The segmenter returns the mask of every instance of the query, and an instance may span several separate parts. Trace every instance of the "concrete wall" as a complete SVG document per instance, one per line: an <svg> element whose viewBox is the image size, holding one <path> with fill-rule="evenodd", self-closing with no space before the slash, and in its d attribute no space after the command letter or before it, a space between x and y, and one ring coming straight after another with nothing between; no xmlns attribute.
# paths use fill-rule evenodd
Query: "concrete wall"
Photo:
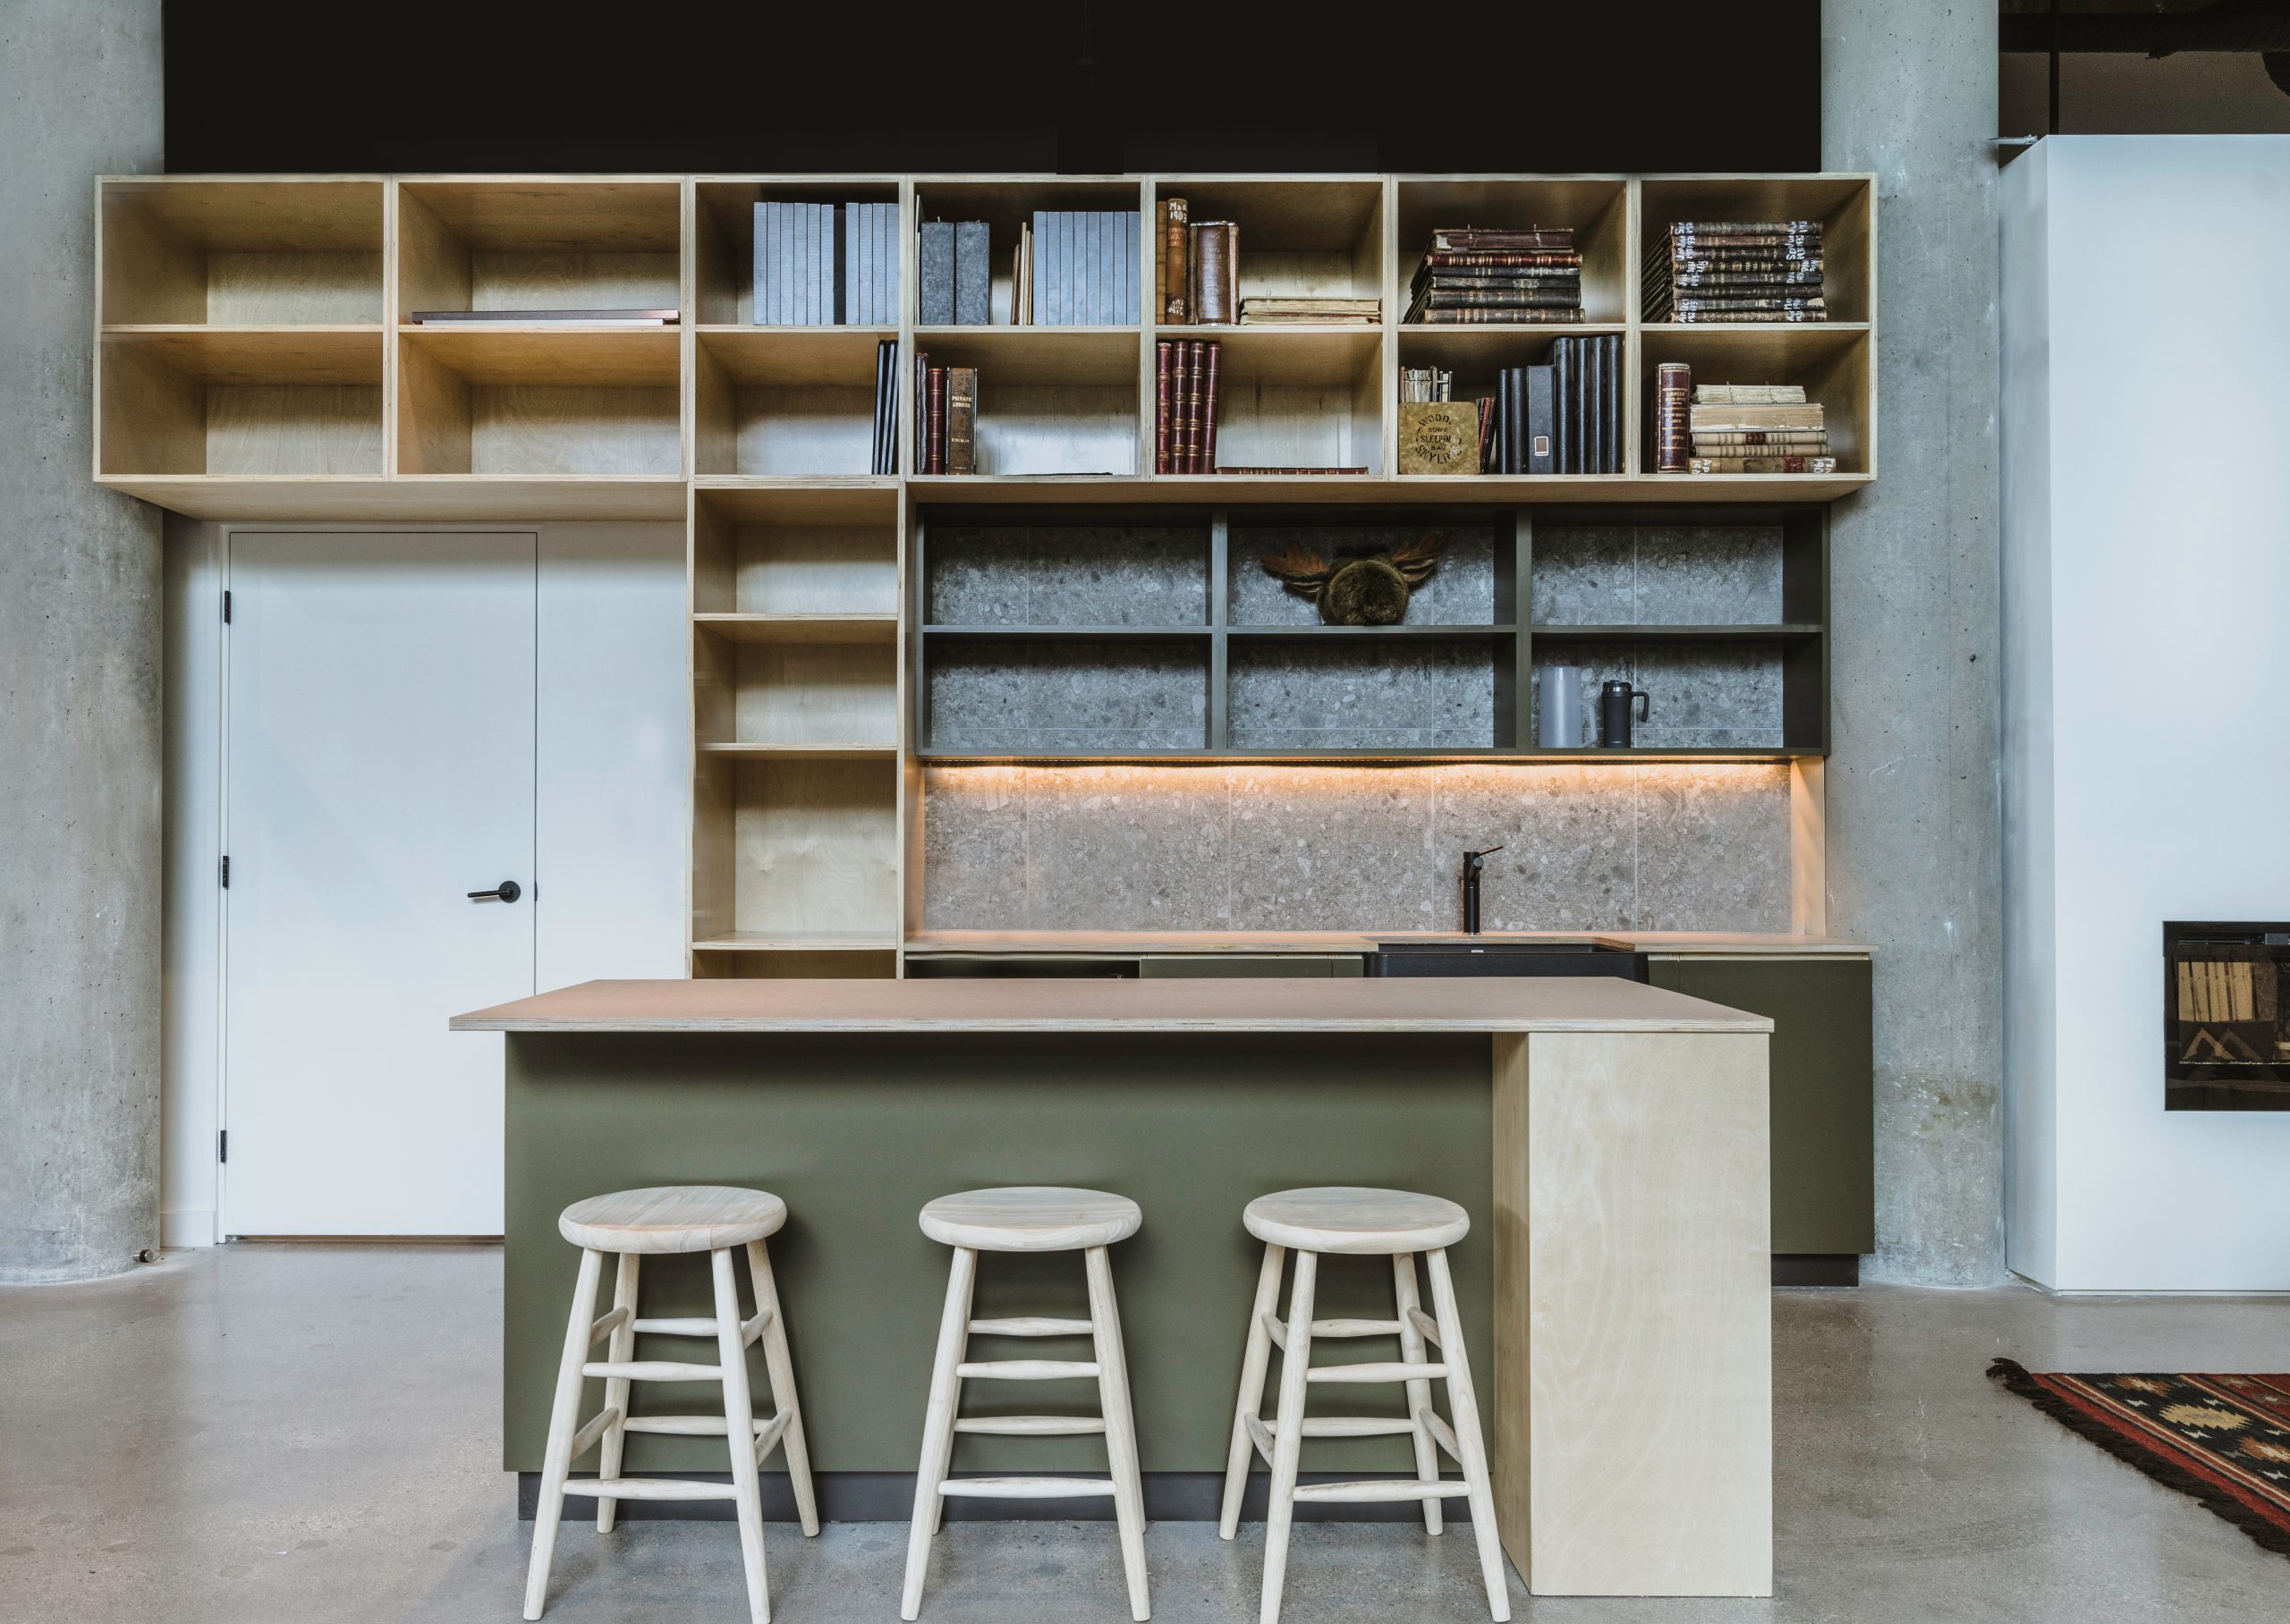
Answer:
<svg viewBox="0 0 2290 1624"><path fill-rule="evenodd" d="M9 308L0 325L0 1281L61 1281L118 1273L158 1240L160 730L159 513L90 484L93 182L98 173L157 170L161 157L160 4L153 0L13 0L0 11L0 275Z"/></svg>
<svg viewBox="0 0 2290 1624"><path fill-rule="evenodd" d="M1878 1236L1871 1277L1942 1284L1987 1283L2002 1276L1997 551L1997 353L1995 128L1997 63L1993 6L1829 0L1823 7L1823 160L1829 169L1874 171L1879 177L1879 479L1871 491L1836 504L1833 523L1833 754L1827 770L1828 923L1831 933L1876 945Z"/></svg>
<svg viewBox="0 0 2290 1624"><path fill-rule="evenodd" d="M2016 408L2006 439L2007 884L2014 1269L2062 1290L2290 1290L2290 1112L2165 1112L2159 924L2169 919L2290 920L2290 723L2280 674L2281 621L2290 596L2290 477L2278 450L2290 436L2290 404L2277 381L2290 346L2280 268L2290 251L2290 136L2069 137L2050 139L2006 171L2007 401ZM2160 321L2133 319L2152 286L2118 247L2126 219L2201 269L2201 293Z"/></svg>

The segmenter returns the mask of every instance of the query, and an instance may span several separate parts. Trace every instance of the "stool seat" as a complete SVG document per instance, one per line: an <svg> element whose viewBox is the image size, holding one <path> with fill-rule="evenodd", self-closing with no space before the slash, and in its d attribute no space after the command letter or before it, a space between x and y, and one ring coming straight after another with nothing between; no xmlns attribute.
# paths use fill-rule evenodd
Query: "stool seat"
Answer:
<svg viewBox="0 0 2290 1624"><path fill-rule="evenodd" d="M1259 1197L1244 1208L1243 1223L1251 1234L1268 1244L1321 1254L1389 1255L1430 1251L1454 1245L1468 1232L1471 1222L1464 1209L1452 1201L1428 1195L1374 1188L1324 1187L1285 1190Z"/></svg>
<svg viewBox="0 0 2290 1624"><path fill-rule="evenodd" d="M1012 1253L1055 1252L1107 1247L1132 1236L1141 1225L1141 1210L1132 1199L1107 1192L1060 1187L1011 1187L975 1190L933 1199L922 1208L919 1222L924 1234L941 1244L976 1250Z"/></svg>
<svg viewBox="0 0 2290 1624"><path fill-rule="evenodd" d="M585 1248L621 1255L704 1254L762 1239L780 1231L788 1213L782 1198L763 1191L727 1187L678 1186L635 1189L590 1197L565 1208L559 1219L560 1233L568 1242Z"/></svg>

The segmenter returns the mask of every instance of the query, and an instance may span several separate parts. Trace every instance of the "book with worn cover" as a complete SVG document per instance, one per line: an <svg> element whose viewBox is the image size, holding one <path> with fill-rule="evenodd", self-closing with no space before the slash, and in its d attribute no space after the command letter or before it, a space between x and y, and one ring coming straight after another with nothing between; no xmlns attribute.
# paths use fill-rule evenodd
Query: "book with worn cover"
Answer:
<svg viewBox="0 0 2290 1624"><path fill-rule="evenodd" d="M1685 363L1668 362L1658 365L1654 402L1654 469L1662 473L1684 473L1689 454L1691 369Z"/></svg>
<svg viewBox="0 0 2290 1624"><path fill-rule="evenodd" d="M1472 402L1402 402L1398 407L1398 471L1403 475L1464 475L1477 471L1477 405Z"/></svg>
<svg viewBox="0 0 2290 1624"><path fill-rule="evenodd" d="M934 366L929 371L927 401L927 453L924 472L935 475L946 473L946 420L947 368Z"/></svg>
<svg viewBox="0 0 2290 1624"><path fill-rule="evenodd" d="M1155 474L1171 473L1170 458L1172 351L1174 345L1171 341L1160 341L1156 343L1156 379Z"/></svg>
<svg viewBox="0 0 2290 1624"><path fill-rule="evenodd" d="M945 436L945 466L942 471L950 474L973 474L977 472L975 435L979 376L976 368L953 366L946 369Z"/></svg>
<svg viewBox="0 0 2290 1624"><path fill-rule="evenodd" d="M1187 357L1184 472L1196 474L1207 471L1203 432L1205 419L1207 345L1203 341L1186 341Z"/></svg>
<svg viewBox="0 0 2290 1624"><path fill-rule="evenodd" d="M955 325L990 326L991 262L989 224L982 220L954 223L953 319Z"/></svg>
<svg viewBox="0 0 2290 1624"><path fill-rule="evenodd" d="M1482 306L1429 309L1411 311L1409 321L1421 325L1578 325L1583 318L1581 306L1565 307Z"/></svg>
<svg viewBox="0 0 2290 1624"><path fill-rule="evenodd" d="M953 222L928 221L920 224L918 265L920 275L918 324L925 326L950 326L954 324L955 270L955 227Z"/></svg>
<svg viewBox="0 0 2290 1624"><path fill-rule="evenodd" d="M1795 452L1827 451L1826 429L1775 429L1771 430L1705 430L1693 433L1691 438L1696 450L1709 449L1714 454L1733 454L1724 448L1770 447Z"/></svg>
<svg viewBox="0 0 2290 1624"><path fill-rule="evenodd" d="M1285 477L1339 475L1357 476L1368 474L1369 469L1363 465L1338 466L1296 466L1238 465L1220 468L1213 471L1226 476Z"/></svg>
<svg viewBox="0 0 2290 1624"><path fill-rule="evenodd" d="M1792 404L1704 403L1698 401L1690 409L1690 423L1693 432L1767 429L1820 429L1826 427L1823 404L1816 402Z"/></svg>
<svg viewBox="0 0 2290 1624"><path fill-rule="evenodd" d="M914 362L916 383L913 399L913 419L914 427L911 474L928 473L929 451L928 387L930 361L929 352L918 351Z"/></svg>
<svg viewBox="0 0 2290 1624"><path fill-rule="evenodd" d="M1802 385L1768 384L1705 383L1694 385L1692 401L1694 405L1724 404L1803 404L1807 402Z"/></svg>
<svg viewBox="0 0 2290 1624"><path fill-rule="evenodd" d="M1187 199L1173 197L1164 200L1165 217L1161 266L1165 298L1158 319L1166 324L1190 323L1190 228Z"/></svg>
<svg viewBox="0 0 2290 1624"><path fill-rule="evenodd" d="M1811 456L1730 457L1692 458L1689 472L1698 475L1724 474L1790 474L1834 475L1837 470L1837 459L1831 455Z"/></svg>
<svg viewBox="0 0 2290 1624"><path fill-rule="evenodd" d="M1531 365L1525 370L1525 461L1521 471L1531 474L1548 474L1556 471L1555 369L1549 363Z"/></svg>
<svg viewBox="0 0 2290 1624"><path fill-rule="evenodd" d="M1219 359L1221 344L1214 340L1206 343L1205 369L1202 387L1204 404L1202 410L1200 434L1201 450L1200 472L1217 472L1217 444L1219 414Z"/></svg>
<svg viewBox="0 0 2290 1624"><path fill-rule="evenodd" d="M1434 228L1431 246L1436 252L1530 252L1570 251L1575 248L1573 229L1536 227L1526 229L1501 228Z"/></svg>
<svg viewBox="0 0 2290 1624"><path fill-rule="evenodd" d="M1192 229L1192 251L1194 262L1193 317L1196 322L1231 325L1239 321L1236 276L1237 224L1232 222L1212 221L1197 224Z"/></svg>

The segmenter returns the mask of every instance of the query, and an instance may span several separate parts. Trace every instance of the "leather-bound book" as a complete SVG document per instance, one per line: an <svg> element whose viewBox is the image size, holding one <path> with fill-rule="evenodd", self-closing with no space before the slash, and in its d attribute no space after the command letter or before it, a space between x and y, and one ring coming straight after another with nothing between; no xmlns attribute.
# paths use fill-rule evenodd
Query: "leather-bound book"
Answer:
<svg viewBox="0 0 2290 1624"><path fill-rule="evenodd" d="M911 473L920 474L928 472L929 442L928 408L930 359L927 351L918 351L915 358L916 385L913 397L914 434Z"/></svg>
<svg viewBox="0 0 2290 1624"><path fill-rule="evenodd" d="M1188 202L1183 198L1172 198L1164 202L1162 268L1164 299L1158 319L1166 324L1190 323L1190 238Z"/></svg>
<svg viewBox="0 0 2290 1624"><path fill-rule="evenodd" d="M1492 430L1497 412L1497 396L1480 396L1477 401L1478 415L1478 449L1477 469L1482 473L1493 471L1490 465L1493 444Z"/></svg>
<svg viewBox="0 0 2290 1624"><path fill-rule="evenodd" d="M1203 341L1186 341L1184 465L1183 471L1194 475L1204 471L1202 431L1205 409L1206 344Z"/></svg>
<svg viewBox="0 0 2290 1624"><path fill-rule="evenodd" d="M1685 473L1689 452L1689 412L1692 381L1690 366L1683 363L1661 363L1657 369L1654 419L1655 471L1662 473Z"/></svg>
<svg viewBox="0 0 2290 1624"><path fill-rule="evenodd" d="M1218 373L1220 344L1212 341L1206 344L1205 377L1203 386L1205 404L1202 418L1201 442L1201 473L1217 472L1217 440L1219 408L1219 379Z"/></svg>
<svg viewBox="0 0 2290 1624"><path fill-rule="evenodd" d="M1164 475L1171 472L1172 384L1174 343L1168 340L1156 343L1156 389L1155 473Z"/></svg>
<svg viewBox="0 0 2290 1624"><path fill-rule="evenodd" d="M975 434L978 397L978 369L967 366L946 368L945 472L951 474L976 474Z"/></svg>
<svg viewBox="0 0 2290 1624"><path fill-rule="evenodd" d="M1237 283L1237 224L1214 220L1193 226L1192 245L1194 261L1193 319L1198 322L1227 325L1237 324L1239 314Z"/></svg>
<svg viewBox="0 0 2290 1624"><path fill-rule="evenodd" d="M925 473L936 475L946 473L946 419L947 369L943 367L931 367L928 376L927 410L927 446Z"/></svg>

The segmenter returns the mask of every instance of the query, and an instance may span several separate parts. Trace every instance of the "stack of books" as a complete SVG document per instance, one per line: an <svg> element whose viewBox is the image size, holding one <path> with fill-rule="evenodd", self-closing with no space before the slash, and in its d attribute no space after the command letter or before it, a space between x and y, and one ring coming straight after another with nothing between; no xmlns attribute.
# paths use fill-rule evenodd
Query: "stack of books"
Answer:
<svg viewBox="0 0 2290 1624"><path fill-rule="evenodd" d="M1240 322L1244 325L1302 325L1378 326L1381 320L1381 299L1329 296L1275 296L1244 298L1240 302Z"/></svg>
<svg viewBox="0 0 2290 1624"><path fill-rule="evenodd" d="M972 474L983 471L978 465L976 443L979 375L976 368L933 366L928 352L918 352L916 362L918 384L915 409L914 472L920 474Z"/></svg>
<svg viewBox="0 0 2290 1624"><path fill-rule="evenodd" d="M893 339L878 342L874 406L873 436L869 473L879 476L897 474L895 429L897 419L898 342Z"/></svg>
<svg viewBox="0 0 2290 1624"><path fill-rule="evenodd" d="M518 310L414 310L409 318L413 325L479 328L528 326L570 326L657 328L678 325L680 312L672 309L564 309Z"/></svg>
<svg viewBox="0 0 2290 1624"><path fill-rule="evenodd" d="M1480 471L1501 474L1615 474L1623 472L1621 338L1619 334L1556 339L1550 363L1500 369L1496 393L1480 401Z"/></svg>
<svg viewBox="0 0 2290 1624"><path fill-rule="evenodd" d="M751 317L756 325L829 326L844 325L893 326L898 321L896 203L758 202L754 207L754 248Z"/></svg>
<svg viewBox="0 0 2290 1624"><path fill-rule="evenodd" d="M1238 289L1238 224L1229 221L1192 221L1187 199L1171 197L1159 201L1157 224L1162 250L1157 257L1156 315L1162 324L1236 325L1242 317ZM1379 307L1374 319L1380 321ZM1313 317L1290 319L1322 319Z"/></svg>
<svg viewBox="0 0 2290 1624"><path fill-rule="evenodd" d="M1137 212L1078 212L1035 211L1026 232L1030 251L1030 273L1023 296L1025 325L1076 326L1134 326L1140 321L1141 221Z"/></svg>
<svg viewBox="0 0 2290 1624"><path fill-rule="evenodd" d="M1214 341L1161 341L1156 346L1155 473L1159 474L1199 474L1217 472L1216 452L1220 385L1218 373L1220 344Z"/></svg>
<svg viewBox="0 0 2290 1624"><path fill-rule="evenodd" d="M1407 322L1435 325L1579 323L1584 319L1582 303L1582 259L1572 228L1535 228L1522 230L1463 228L1436 229L1412 286Z"/></svg>
<svg viewBox="0 0 2290 1624"><path fill-rule="evenodd" d="M1822 403L1807 402L1802 385L1709 384L1694 385L1690 410L1692 453L1687 469L1693 474L1834 474L1837 459L1829 453Z"/></svg>
<svg viewBox="0 0 2290 1624"><path fill-rule="evenodd" d="M1675 222L1648 245L1641 284L1646 321L1686 323L1812 322L1828 320L1823 289L1822 225L1818 220L1779 222Z"/></svg>
<svg viewBox="0 0 2290 1624"><path fill-rule="evenodd" d="M990 325L990 225L985 221L924 221L919 227L918 260L918 324L931 326Z"/></svg>
<svg viewBox="0 0 2290 1624"><path fill-rule="evenodd" d="M1402 402L1444 402L1453 400L1453 374L1451 369L1432 368L1403 368L1399 398Z"/></svg>

